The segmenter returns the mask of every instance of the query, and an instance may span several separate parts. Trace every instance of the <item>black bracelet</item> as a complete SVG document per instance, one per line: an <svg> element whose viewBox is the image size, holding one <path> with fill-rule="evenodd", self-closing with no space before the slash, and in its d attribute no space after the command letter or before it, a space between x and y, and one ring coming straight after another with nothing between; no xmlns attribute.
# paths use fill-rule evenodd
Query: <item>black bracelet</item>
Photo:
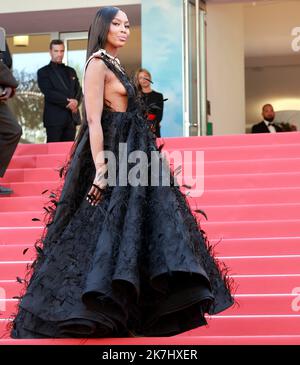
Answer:
<svg viewBox="0 0 300 365"><path fill-rule="evenodd" d="M103 192L106 190L101 188L95 184L92 184L92 186L96 188L99 192Z"/></svg>

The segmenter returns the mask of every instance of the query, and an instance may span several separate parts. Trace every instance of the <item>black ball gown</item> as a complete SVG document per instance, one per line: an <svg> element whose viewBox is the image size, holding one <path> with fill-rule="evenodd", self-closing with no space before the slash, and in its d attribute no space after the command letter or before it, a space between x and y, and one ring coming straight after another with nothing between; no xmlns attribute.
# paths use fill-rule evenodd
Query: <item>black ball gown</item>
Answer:
<svg viewBox="0 0 300 365"><path fill-rule="evenodd" d="M77 146L66 170L64 182L60 195L50 194L52 204L45 208L52 218L48 223L41 239L36 243L37 257L29 269L24 292L20 299L18 311L12 318L10 330L13 338L123 337L135 335L146 336L168 336L177 334L206 324L205 314L215 314L224 310L233 304L230 281L225 268L216 260L203 232L191 211L186 199L175 182L174 174L168 170L171 177L171 186L122 186L118 184L106 188L102 202L97 206L91 206L85 198L96 174L90 148L88 131L88 126ZM158 151L154 136L148 128L139 106L134 87L124 72L104 52L97 52L94 57L100 57L126 88L128 97L128 107L126 112L116 112L105 107L101 120L104 136L104 148L118 156L119 143L127 143L127 157L133 150L145 151L150 158L151 151ZM117 166L122 158L117 157ZM128 169L133 165L128 162Z"/></svg>

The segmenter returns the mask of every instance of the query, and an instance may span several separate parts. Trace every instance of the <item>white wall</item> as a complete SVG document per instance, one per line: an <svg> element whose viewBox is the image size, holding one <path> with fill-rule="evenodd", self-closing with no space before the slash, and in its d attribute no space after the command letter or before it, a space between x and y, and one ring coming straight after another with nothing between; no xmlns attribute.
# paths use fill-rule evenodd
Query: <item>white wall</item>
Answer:
<svg viewBox="0 0 300 365"><path fill-rule="evenodd" d="M247 126L248 128L255 123L261 121L261 111L262 105L269 103L273 105L275 111L286 110L300 110L300 64L296 65L256 67L246 68L246 91L247 103L246 114Z"/></svg>
<svg viewBox="0 0 300 365"><path fill-rule="evenodd" d="M220 4L208 4L207 9L207 35L208 55L207 59L208 63L208 99L211 103L211 115L209 119L213 124L213 133L217 135L230 134L237 134L245 132L245 86L244 41L244 13L242 4L218 5Z"/></svg>
<svg viewBox="0 0 300 365"><path fill-rule="evenodd" d="M245 7L246 81L246 113L247 129L249 130L251 126L261 120L261 109L263 104L271 103L276 111L291 110L295 111L300 110L300 51L296 52L293 46L296 39L296 45L299 45L299 39L292 32L296 27L300 27L300 1L294 1L283 0L279 1L259 4ZM283 118L284 113L277 113L278 116L277 121L290 121ZM273 25L266 27L266 23ZM291 122L297 122L297 120L291 120ZM298 121L299 127L299 117L297 117Z"/></svg>
<svg viewBox="0 0 300 365"><path fill-rule="evenodd" d="M283 55L293 55L292 44L293 38L296 38L292 34L293 29L300 26L300 21L299 17L300 9L300 1L278 0L259 3L254 6L251 4L245 5L245 51L246 57L261 57Z"/></svg>
<svg viewBox="0 0 300 365"><path fill-rule="evenodd" d="M109 6L126 5L141 4L141 0L70 0L66 1L58 0L25 0L27 1L13 0L8 1L0 0L0 13L26 12L27 11L42 11L49 10L62 9L81 8L94 7Z"/></svg>

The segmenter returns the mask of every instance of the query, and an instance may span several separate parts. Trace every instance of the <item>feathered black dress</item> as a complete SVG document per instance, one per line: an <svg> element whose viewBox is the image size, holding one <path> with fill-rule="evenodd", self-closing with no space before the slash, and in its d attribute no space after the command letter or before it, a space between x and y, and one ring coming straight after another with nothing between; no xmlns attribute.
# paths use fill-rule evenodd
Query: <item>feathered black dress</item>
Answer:
<svg viewBox="0 0 300 365"><path fill-rule="evenodd" d="M103 201L96 207L89 204L86 197L95 176L95 169L91 153L87 127L67 168L61 194L57 199L52 195L53 206L47 209L53 214L40 243L36 243L37 258L31 268L25 292L19 303L18 313L13 318L11 332L12 338L120 337L134 334L142 336L165 336L174 335L206 324L205 313L215 314L224 310L233 304L228 277L215 259L197 222L190 209L185 197L174 183L174 176L171 172L171 186L110 186L106 189ZM117 168L132 151L145 151L150 159L151 151L158 151L153 134L149 130L135 96L135 90L128 78L105 54L100 56L107 66L119 79L127 90L128 107L126 112L115 112L106 108L103 113L101 121L104 135L104 148L118 156L121 143L127 143L127 154L117 158ZM133 165L128 162L128 171Z"/></svg>

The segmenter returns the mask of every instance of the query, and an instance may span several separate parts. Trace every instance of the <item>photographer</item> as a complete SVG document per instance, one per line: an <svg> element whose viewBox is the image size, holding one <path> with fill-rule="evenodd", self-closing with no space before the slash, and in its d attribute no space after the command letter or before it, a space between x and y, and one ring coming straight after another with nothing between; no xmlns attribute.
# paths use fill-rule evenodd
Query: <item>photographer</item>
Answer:
<svg viewBox="0 0 300 365"><path fill-rule="evenodd" d="M22 134L22 129L15 118L8 106L7 101L14 96L16 87L19 85L11 73L12 61L11 56L5 41L5 31L0 27L0 178L3 177L14 153ZM0 195L9 195L14 192L10 189L0 185Z"/></svg>

